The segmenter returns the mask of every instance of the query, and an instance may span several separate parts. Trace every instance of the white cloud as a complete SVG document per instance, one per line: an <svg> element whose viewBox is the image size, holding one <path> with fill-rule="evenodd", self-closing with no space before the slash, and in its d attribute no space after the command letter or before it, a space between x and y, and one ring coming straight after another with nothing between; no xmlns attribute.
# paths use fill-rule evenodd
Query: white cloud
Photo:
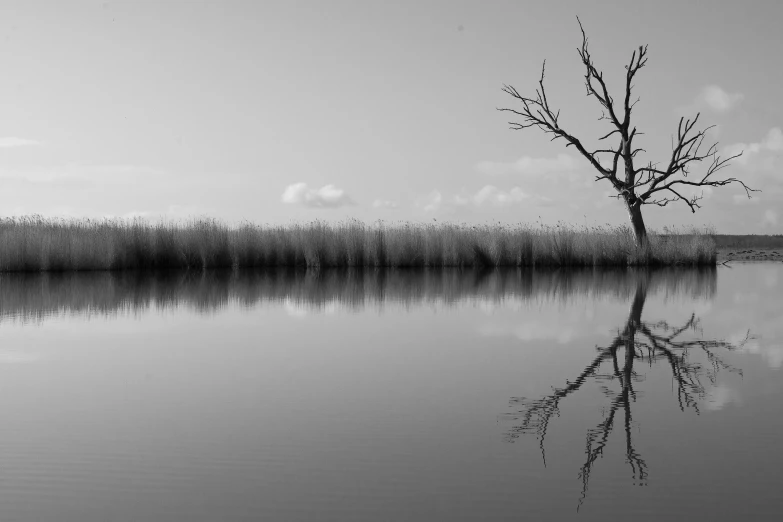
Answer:
<svg viewBox="0 0 783 522"><path fill-rule="evenodd" d="M38 362L43 360L46 358L41 354L22 351L4 351L0 353L0 364L8 364L31 363Z"/></svg>
<svg viewBox="0 0 783 522"><path fill-rule="evenodd" d="M425 200L423 204L424 210L426 212L433 212L437 211L440 207L442 202L442 196L440 192L436 190L432 191Z"/></svg>
<svg viewBox="0 0 783 522"><path fill-rule="evenodd" d="M697 97L696 102L697 107L705 107L713 111L721 113L727 112L737 106L744 99L744 95L740 93L729 93L725 91L720 87L716 85L709 85L704 87Z"/></svg>
<svg viewBox="0 0 783 522"><path fill-rule="evenodd" d="M498 206L507 205L521 202L531 197L524 193L521 188L515 186L508 191L503 191L492 185L486 185L474 194L471 199L474 204L478 206L488 204Z"/></svg>
<svg viewBox="0 0 783 522"><path fill-rule="evenodd" d="M767 209L764 213L763 219L761 225L763 227L770 226L775 227L778 223L778 217L777 212L771 209Z"/></svg>
<svg viewBox="0 0 783 522"><path fill-rule="evenodd" d="M722 409L729 404L743 404L739 392L725 385L721 384L715 386L711 391L709 395L709 399L706 405L706 408L711 411L717 411Z"/></svg>
<svg viewBox="0 0 783 522"><path fill-rule="evenodd" d="M783 131L778 127L774 127L768 132L763 142L763 147L768 150L773 151L783 151Z"/></svg>
<svg viewBox="0 0 783 522"><path fill-rule="evenodd" d="M132 210L118 215L109 213L105 213L99 214L87 211L82 211L81 215L84 217L98 217L108 219L132 220L139 219L146 222L154 224L155 223L166 222L213 216L217 214L217 210L213 208L190 205L183 205L171 204L164 210Z"/></svg>
<svg viewBox="0 0 783 522"><path fill-rule="evenodd" d="M774 164L770 161L770 157L776 155L776 153L783 152L783 132L780 127L773 127L767 133L760 142L742 143L737 143L727 146L724 150L724 158L742 152L742 156L735 160L738 164L749 167L773 168Z"/></svg>
<svg viewBox="0 0 783 522"><path fill-rule="evenodd" d="M38 145L42 144L39 141L21 138L15 137L0 137L0 148L8 148L25 146Z"/></svg>
<svg viewBox="0 0 783 522"><path fill-rule="evenodd" d="M713 188L709 186L704 186L706 187L701 187L701 197L705 200L712 198L712 197L714 193L714 189Z"/></svg>
<svg viewBox="0 0 783 522"><path fill-rule="evenodd" d="M138 183L141 178L153 180L159 185L168 172L157 168L139 165L113 164L99 165L69 164L51 167L36 166L19 169L0 169L0 178L25 181L31 183L51 183L61 181L79 181L91 183L104 183L110 181L128 183Z"/></svg>
<svg viewBox="0 0 783 522"><path fill-rule="evenodd" d="M394 201L375 199L372 205L374 208L397 209L398 207L398 203Z"/></svg>
<svg viewBox="0 0 783 522"><path fill-rule="evenodd" d="M504 337L509 336L514 337L524 342L553 340L560 344L566 344L583 335L576 327L560 324L554 328L549 324L542 320L537 321L523 322L512 326L497 324L485 324L478 328L478 335L489 337Z"/></svg>
<svg viewBox="0 0 783 522"><path fill-rule="evenodd" d="M735 188L736 193L733 197L733 202L737 205L757 204L761 202L780 207L783 203L783 178L780 174L783 170L783 132L780 127L772 127L758 142L742 143L736 143L728 146L721 151L721 157L726 158L742 151L742 156L733 160L730 169L736 171L725 175L736 177L752 188L761 191L752 193L749 200L743 189ZM776 226L777 216L774 211L772 215L765 216L762 226ZM744 171L739 176L735 173L738 169Z"/></svg>
<svg viewBox="0 0 783 522"><path fill-rule="evenodd" d="M120 218L124 220L144 219L145 220L153 216L153 213L149 211L144 211L132 210L121 215ZM116 217L108 214L103 216L110 219Z"/></svg>
<svg viewBox="0 0 783 522"><path fill-rule="evenodd" d="M713 140L717 140L721 137L723 129L721 125L717 124L713 124L705 129L707 136Z"/></svg>
<svg viewBox="0 0 783 522"><path fill-rule="evenodd" d="M203 216L211 216L217 214L216 209L204 207L196 205L184 205L172 204L167 207L163 217L185 218Z"/></svg>
<svg viewBox="0 0 783 522"><path fill-rule="evenodd" d="M766 346L765 359L768 365L773 368L781 368L783 365L783 345L776 345L772 346Z"/></svg>
<svg viewBox="0 0 783 522"><path fill-rule="evenodd" d="M335 208L353 204L353 202L343 189L339 189L333 185L326 185L318 189L310 189L306 183L301 182L287 186L280 199L285 203L290 204L300 204L308 207L321 208Z"/></svg>
<svg viewBox="0 0 783 522"><path fill-rule="evenodd" d="M760 203L760 196L754 194L750 199L744 192L741 194L736 194L732 196L733 201L735 205L755 205Z"/></svg>
<svg viewBox="0 0 783 522"><path fill-rule="evenodd" d="M783 345L762 344L758 340L754 339L745 343L739 350L739 352L760 355L765 361L770 368L780 368L783 364ZM744 333L743 335L736 335L729 341L735 341L744 337Z"/></svg>
<svg viewBox="0 0 783 522"><path fill-rule="evenodd" d="M749 273L750 279L745 278L735 281L729 296L733 295L736 306L717 307L711 321L715 325L722 325L728 329L723 335L727 342L737 346L736 352L759 355L771 368L783 368L783 323L780 319L783 315L783 302L780 298L781 283L780 268L773 263L762 263L755 265ZM738 367L744 366L739 362Z"/></svg>
<svg viewBox="0 0 783 522"><path fill-rule="evenodd" d="M480 173L494 176L512 174L537 175L541 175L557 173L572 172L578 170L581 164L577 159L567 154L561 153L554 158L547 158L543 157L537 158L529 156L524 156L513 162L502 162L482 161L477 164L476 168Z"/></svg>
<svg viewBox="0 0 783 522"><path fill-rule="evenodd" d="M473 193L468 192L464 189L459 193L445 198L440 191L434 191L424 198L420 199L416 206L422 207L427 212L445 211L452 212L460 208L471 208L478 209L484 207L505 207L525 202L531 205L541 206L550 204L553 200L538 194L528 194L517 185L507 190L502 190L493 185L486 185Z"/></svg>
<svg viewBox="0 0 783 522"><path fill-rule="evenodd" d="M604 337L616 328L613 317L621 310L622 303L605 301L601 307L584 306L585 302L595 304L594 297L586 295L574 295L572 300L558 307L558 314L548 314L541 308L542 302L551 298L556 301L555 295L548 295L540 299L505 297L496 310L487 305L481 307L491 318L479 325L477 329L478 335L489 337L512 337L525 342L542 341L554 341L560 344L566 344L595 335Z"/></svg>

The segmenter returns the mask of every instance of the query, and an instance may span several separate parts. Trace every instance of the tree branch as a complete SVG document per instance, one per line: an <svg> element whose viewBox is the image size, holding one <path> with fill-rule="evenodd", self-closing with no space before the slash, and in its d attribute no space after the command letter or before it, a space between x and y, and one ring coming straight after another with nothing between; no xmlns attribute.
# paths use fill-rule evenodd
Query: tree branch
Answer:
<svg viewBox="0 0 783 522"><path fill-rule="evenodd" d="M618 191L620 183L616 176L616 159L613 163L613 169L604 168L595 156L602 151L589 152L578 139L559 126L559 111L555 112L550 106L546 94L544 83L546 62L544 60L535 99L521 95L512 85L504 85L502 90L520 102L522 106L521 110L506 108L497 108L502 112L508 112L521 117L521 121L509 121L511 130L520 130L533 127L538 128L546 134L551 134L553 141L559 138L565 139L567 146L574 146L591 164L600 174L600 178L609 179ZM604 148L603 152L618 153L615 149L608 150Z"/></svg>
<svg viewBox="0 0 783 522"><path fill-rule="evenodd" d="M678 125L677 140L673 147L671 158L666 169L662 170L650 166L636 169L636 173L644 173L648 175L648 185L646 189L639 197L643 203L654 204L660 206L665 206L670 202L681 200L688 205L692 212L701 207L698 202L703 196L696 196L686 197L672 187L678 185L701 187L715 187L728 185L734 183L739 184L745 191L747 196L751 199L751 192L757 192L742 181L733 177L721 179L711 179L715 174L727 166L733 160L741 156L742 152L723 158L718 154L717 143L712 144L703 154L701 150L707 132L711 127L692 133L700 115L699 112L693 120L681 118ZM706 160L710 162L705 174L699 180L691 180L687 179L692 164L702 162ZM652 197L659 192L669 192L675 197Z"/></svg>
<svg viewBox="0 0 783 522"><path fill-rule="evenodd" d="M597 172L596 180L607 179L629 207L649 204L663 207L673 202L682 201L695 213L702 195L689 196L682 193L680 185L698 187L716 187L739 183L749 199L756 190L734 177L717 178L716 174L743 152L724 158L718 154L717 143L703 149L708 127L700 131L695 130L700 114L691 119L680 118L676 141L672 139L672 152L667 166L663 169L650 162L645 167L635 168L634 163L639 154L646 151L640 147L634 147L633 141L640 134L631 124L632 111L639 99L631 103L636 74L647 65L648 46L640 46L634 51L625 69L624 94L620 119L602 72L596 67L589 49L587 36L580 19L577 18L583 41L577 51L584 68L584 80L587 96L595 99L601 107L602 114L599 120L607 120L613 125L613 129L600 137L599 142L616 136L620 139L617 146L588 151L579 139L561 127L559 121L560 112L550 107L544 85L546 61L543 66L534 98L524 97L512 86L504 85L502 90L521 103L521 109L499 108L517 116L519 120L509 122L511 129L518 130L534 127L552 136L552 140L563 138L567 147L573 146L586 158ZM691 168L704 162L709 165L701 178L689 179ZM601 154L611 154L611 167L605 166L599 159ZM621 157L624 165L624 176L619 175Z"/></svg>

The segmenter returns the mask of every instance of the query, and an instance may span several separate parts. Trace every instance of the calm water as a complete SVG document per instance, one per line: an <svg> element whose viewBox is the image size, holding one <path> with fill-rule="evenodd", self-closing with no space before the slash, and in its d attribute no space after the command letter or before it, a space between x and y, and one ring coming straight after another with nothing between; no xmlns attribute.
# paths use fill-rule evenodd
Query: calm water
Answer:
<svg viewBox="0 0 783 522"><path fill-rule="evenodd" d="M709 271L586 271L272 272L142 277L132 275L0 276L0 521L164 521L600 520L631 515L636 520L776 520L782 511L783 401L783 264L736 265Z"/></svg>

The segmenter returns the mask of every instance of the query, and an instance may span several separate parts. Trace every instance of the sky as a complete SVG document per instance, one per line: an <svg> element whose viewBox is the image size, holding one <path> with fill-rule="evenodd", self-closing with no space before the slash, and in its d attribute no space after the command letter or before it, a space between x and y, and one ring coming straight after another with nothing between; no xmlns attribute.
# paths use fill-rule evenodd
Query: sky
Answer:
<svg viewBox="0 0 783 522"><path fill-rule="evenodd" d="M741 179L759 191L749 200L739 184L703 191L702 209L693 214L684 203L644 207L648 228L710 226L723 233L783 233L783 68L778 57L783 46L783 3L762 1L697 3L616 1L586 2L473 1L141 2L2 2L0 13L0 216L187 218L206 215L224 220L276 224L318 220L495 222L587 225L626 225L627 213L607 182L595 182L589 163L561 140L552 142L537 129L509 130L508 115L495 109L516 106L500 88L509 83L525 94L534 94L545 58L547 99L561 111L561 126L593 148L609 129L595 100L585 96L577 15L588 34L592 56L618 100L622 98L624 68L637 46L649 44L647 66L638 73L634 93L640 97L631 121L642 132L640 161L667 161L680 117L697 115L723 154L745 152L720 174Z"/></svg>

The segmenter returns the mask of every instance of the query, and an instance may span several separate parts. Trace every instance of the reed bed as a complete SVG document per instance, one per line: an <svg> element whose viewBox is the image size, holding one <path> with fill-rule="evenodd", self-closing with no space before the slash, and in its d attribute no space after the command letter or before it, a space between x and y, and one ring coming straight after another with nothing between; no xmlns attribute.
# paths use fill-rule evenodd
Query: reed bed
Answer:
<svg viewBox="0 0 783 522"><path fill-rule="evenodd" d="M367 224L354 220L331 224L319 221L278 226L245 223L231 226L214 219L195 219L177 222L150 223L143 220L81 220L49 219L34 216L0 219L0 272L193 269L288 266L293 267L487 267L510 266L582 266L716 265L715 243L710 233L693 231L650 235L649 248L638 248L628 227L574 227L563 224L552 226L518 224L386 223Z"/></svg>

